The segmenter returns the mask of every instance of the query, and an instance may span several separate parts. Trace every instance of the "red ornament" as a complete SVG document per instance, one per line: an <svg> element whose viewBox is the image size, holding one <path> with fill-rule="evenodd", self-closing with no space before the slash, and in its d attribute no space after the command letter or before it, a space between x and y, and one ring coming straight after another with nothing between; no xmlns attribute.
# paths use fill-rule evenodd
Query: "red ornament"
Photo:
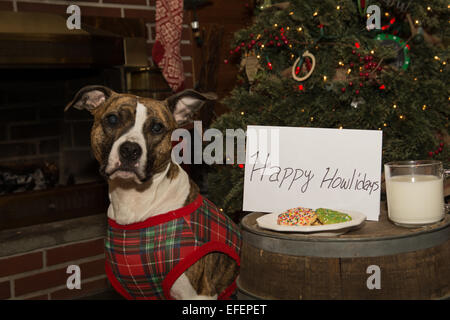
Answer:
<svg viewBox="0 0 450 320"><path fill-rule="evenodd" d="M356 54L356 50L352 50L352 54Z"/></svg>
<svg viewBox="0 0 450 320"><path fill-rule="evenodd" d="M228 64L229 61L226 59L224 61L225 64Z"/></svg>
<svg viewBox="0 0 450 320"><path fill-rule="evenodd" d="M268 62L267 65L270 70L272 70L273 67L271 62Z"/></svg>
<svg viewBox="0 0 450 320"><path fill-rule="evenodd" d="M276 36L273 38L278 41L280 39L278 38L280 37Z"/></svg>
<svg viewBox="0 0 450 320"><path fill-rule="evenodd" d="M379 88L380 90L384 90L386 88L384 84L382 84Z"/></svg>
<svg viewBox="0 0 450 320"><path fill-rule="evenodd" d="M360 48L360 44L357 42L355 42L355 47L359 49Z"/></svg>
<svg viewBox="0 0 450 320"><path fill-rule="evenodd" d="M297 76L300 71L300 67L298 65L295 70L295 73Z"/></svg>
<svg viewBox="0 0 450 320"><path fill-rule="evenodd" d="M363 87L363 83L361 81L359 84L360 87Z"/></svg>
<svg viewBox="0 0 450 320"><path fill-rule="evenodd" d="M240 169L244 168L244 164L238 164L239 168L242 168Z"/></svg>
<svg viewBox="0 0 450 320"><path fill-rule="evenodd" d="M360 77L364 77L364 73L360 72L359 75Z"/></svg>
<svg viewBox="0 0 450 320"><path fill-rule="evenodd" d="M277 47L280 47L281 45L281 43L279 42L277 42Z"/></svg>
<svg viewBox="0 0 450 320"><path fill-rule="evenodd" d="M355 94L359 94L361 92L358 90L359 89L355 90Z"/></svg>
<svg viewBox="0 0 450 320"><path fill-rule="evenodd" d="M348 65L350 65L350 67L354 67L354 63L352 62Z"/></svg>
<svg viewBox="0 0 450 320"><path fill-rule="evenodd" d="M439 153L443 151L443 148L441 147L440 146L438 150L439 152Z"/></svg>
<svg viewBox="0 0 450 320"><path fill-rule="evenodd" d="M353 86L353 82L350 81L349 84L350 88L351 87Z"/></svg>
<svg viewBox="0 0 450 320"><path fill-rule="evenodd" d="M378 72L382 71L382 67L380 65L377 69L377 71L380 71Z"/></svg>
<svg viewBox="0 0 450 320"><path fill-rule="evenodd" d="M344 87L342 88L341 89L341 90L343 94L346 90L346 88Z"/></svg>
<svg viewBox="0 0 450 320"><path fill-rule="evenodd" d="M437 155L439 152L439 150L436 150L434 153Z"/></svg>
<svg viewBox="0 0 450 320"><path fill-rule="evenodd" d="M438 145L440 145L440 147L444 147L444 143L442 142Z"/></svg>
<svg viewBox="0 0 450 320"><path fill-rule="evenodd" d="M245 46L245 42L241 42L240 46L243 47Z"/></svg>
<svg viewBox="0 0 450 320"><path fill-rule="evenodd" d="M299 90L302 91L304 90L303 84L302 86L301 83L298 87Z"/></svg>
<svg viewBox="0 0 450 320"><path fill-rule="evenodd" d="M254 36L254 34L252 32L249 36L251 37L249 38L253 38Z"/></svg>
<svg viewBox="0 0 450 320"><path fill-rule="evenodd" d="M254 45L255 45L256 41L255 40L251 40L251 44Z"/></svg>
<svg viewBox="0 0 450 320"><path fill-rule="evenodd" d="M429 153L428 151L428 156L431 157L432 157L434 153L431 151Z"/></svg>
<svg viewBox="0 0 450 320"><path fill-rule="evenodd" d="M252 47L251 43L250 45L249 43L247 47L249 48L247 49L249 49L253 48Z"/></svg>

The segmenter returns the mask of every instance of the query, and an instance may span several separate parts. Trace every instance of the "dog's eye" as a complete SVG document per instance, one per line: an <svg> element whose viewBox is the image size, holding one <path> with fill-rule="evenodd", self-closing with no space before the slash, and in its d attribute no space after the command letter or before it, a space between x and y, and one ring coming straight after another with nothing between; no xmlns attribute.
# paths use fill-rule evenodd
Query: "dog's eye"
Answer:
<svg viewBox="0 0 450 320"><path fill-rule="evenodd" d="M161 123L154 123L151 128L152 133L159 134L157 133L161 133L164 127L163 126Z"/></svg>
<svg viewBox="0 0 450 320"><path fill-rule="evenodd" d="M106 116L106 120L109 125L114 126L118 124L119 120L117 116L113 114Z"/></svg>

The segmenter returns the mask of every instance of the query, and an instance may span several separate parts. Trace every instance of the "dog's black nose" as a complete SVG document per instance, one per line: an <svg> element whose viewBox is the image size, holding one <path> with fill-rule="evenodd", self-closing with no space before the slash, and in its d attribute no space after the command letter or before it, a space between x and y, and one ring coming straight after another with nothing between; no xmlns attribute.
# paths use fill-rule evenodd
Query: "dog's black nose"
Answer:
<svg viewBox="0 0 450 320"><path fill-rule="evenodd" d="M119 148L119 152L121 161L135 161L140 158L142 154L142 150L139 144L132 142L127 141L123 143L122 143Z"/></svg>

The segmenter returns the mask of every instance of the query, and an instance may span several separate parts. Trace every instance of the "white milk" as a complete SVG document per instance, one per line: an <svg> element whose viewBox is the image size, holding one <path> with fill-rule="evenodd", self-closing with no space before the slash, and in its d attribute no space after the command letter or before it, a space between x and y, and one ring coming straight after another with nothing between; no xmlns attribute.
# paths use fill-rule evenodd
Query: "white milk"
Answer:
<svg viewBox="0 0 450 320"><path fill-rule="evenodd" d="M424 224L437 222L443 218L444 214L443 179L432 175L404 175L400 176L395 176L387 180L387 187L388 213L391 220L398 223L407 224Z"/></svg>

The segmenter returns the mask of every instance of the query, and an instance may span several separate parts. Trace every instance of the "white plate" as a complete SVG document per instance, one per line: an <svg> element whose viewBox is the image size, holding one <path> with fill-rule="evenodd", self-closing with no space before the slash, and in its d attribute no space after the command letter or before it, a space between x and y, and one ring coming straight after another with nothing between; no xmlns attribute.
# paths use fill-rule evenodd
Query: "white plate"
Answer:
<svg viewBox="0 0 450 320"><path fill-rule="evenodd" d="M366 216L359 212L344 210L336 210L347 214L351 216L352 220L347 222L324 225L306 226L296 226L278 225L277 220L278 217L281 212L266 214L256 219L258 226L262 228L277 231L286 232L290 232L313 233L320 232L322 236L326 236L342 234L346 232L351 228L358 226L366 220ZM338 230L338 232L323 232L326 231L332 231L334 230Z"/></svg>

